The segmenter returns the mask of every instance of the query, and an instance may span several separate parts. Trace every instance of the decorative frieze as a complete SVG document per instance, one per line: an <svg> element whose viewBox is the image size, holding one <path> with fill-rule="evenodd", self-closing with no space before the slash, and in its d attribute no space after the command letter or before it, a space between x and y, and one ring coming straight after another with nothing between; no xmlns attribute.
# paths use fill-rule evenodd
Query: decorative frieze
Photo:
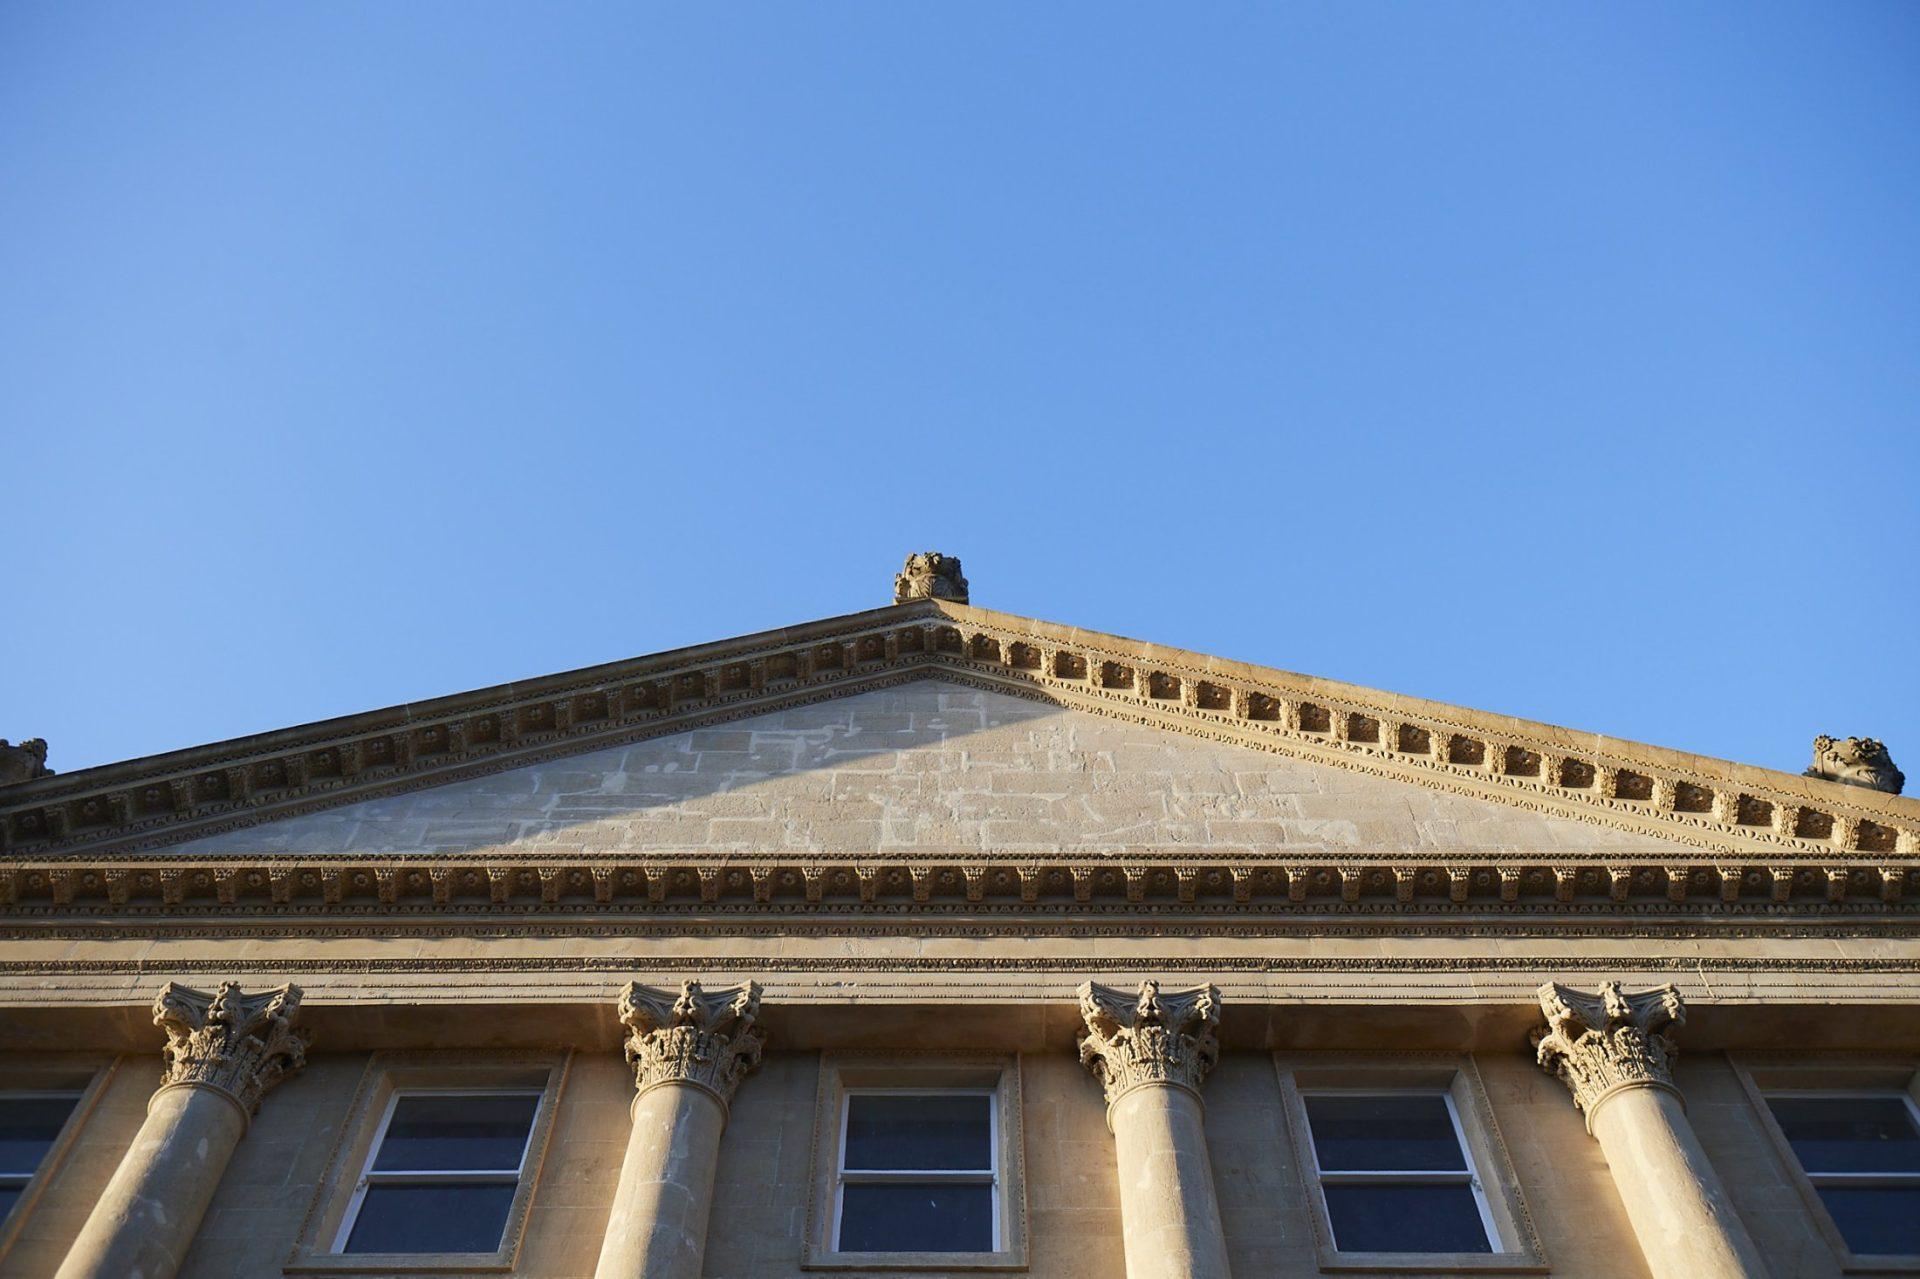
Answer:
<svg viewBox="0 0 1920 1279"><path fill-rule="evenodd" d="M1220 1050L1216 1035L1220 1014L1220 995L1211 983L1163 993L1157 980L1147 980L1135 991L1088 982L1078 989L1080 1011L1085 1025L1079 1046L1080 1059L1101 1081L1109 1107L1124 1093L1147 1084L1176 1086L1198 1094L1201 1084L1218 1060Z"/></svg>
<svg viewBox="0 0 1920 1279"><path fill-rule="evenodd" d="M1538 911L1650 913L1719 911L1817 914L1920 911L1920 897L1904 891L1911 864L1892 857L1855 861L1635 861L1596 857L1535 861L1522 852L1491 861L1447 853L1320 862L1197 861L1177 850L1089 862L1038 862L1006 856L885 862L789 861L778 857L591 864L577 850L507 865L488 859L358 861L343 857L276 864L217 859L53 865L18 861L0 868L0 915L339 914L434 912L571 913L591 907L624 911L706 908L727 912L971 907L991 911L1058 908L1071 903L1103 909L1174 910L1479 912L1497 901Z"/></svg>
<svg viewBox="0 0 1920 1279"><path fill-rule="evenodd" d="M1603 982L1596 995L1551 982L1541 987L1537 995L1548 1026L1533 1033L1532 1040L1539 1064L1566 1085L1590 1126L1597 1106L1620 1089L1643 1086L1673 1090L1672 1069L1678 1049L1667 1030L1685 1022L1684 1002L1673 984L1628 995L1618 982Z"/></svg>
<svg viewBox="0 0 1920 1279"><path fill-rule="evenodd" d="M304 1066L308 1034L292 1025L301 1001L301 989L291 984L247 996L235 982L223 982L213 994L171 982L162 989L153 1006L154 1023L167 1034L163 1087L206 1087L224 1094L251 1118L265 1093Z"/></svg>
<svg viewBox="0 0 1920 1279"><path fill-rule="evenodd" d="M764 1046L764 1033L756 1026L760 989L754 981L706 992L698 981L684 982L678 994L631 982L618 1001L619 1020L629 1031L624 1054L636 1073L636 1087L642 1092L661 1084L684 1083L707 1090L726 1108L741 1080L759 1064Z"/></svg>

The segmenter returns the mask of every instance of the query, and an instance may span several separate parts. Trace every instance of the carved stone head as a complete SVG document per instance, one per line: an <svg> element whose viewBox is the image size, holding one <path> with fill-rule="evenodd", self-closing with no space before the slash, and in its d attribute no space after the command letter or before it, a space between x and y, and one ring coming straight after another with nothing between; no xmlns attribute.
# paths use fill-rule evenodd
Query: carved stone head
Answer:
<svg viewBox="0 0 1920 1279"><path fill-rule="evenodd" d="M0 739L0 786L28 781L53 773L44 765L49 748L44 739L26 739L17 745L11 744L5 739Z"/></svg>
<svg viewBox="0 0 1920 1279"><path fill-rule="evenodd" d="M1891 794L1900 794L1904 785L1904 774L1894 765L1884 744L1876 739L1855 737L1838 739L1822 734L1814 739L1812 764L1803 775L1874 789Z"/></svg>
<svg viewBox="0 0 1920 1279"><path fill-rule="evenodd" d="M960 559L937 552L909 554L902 571L895 578L894 603L928 598L943 599L961 603L969 602L968 582L962 574Z"/></svg>

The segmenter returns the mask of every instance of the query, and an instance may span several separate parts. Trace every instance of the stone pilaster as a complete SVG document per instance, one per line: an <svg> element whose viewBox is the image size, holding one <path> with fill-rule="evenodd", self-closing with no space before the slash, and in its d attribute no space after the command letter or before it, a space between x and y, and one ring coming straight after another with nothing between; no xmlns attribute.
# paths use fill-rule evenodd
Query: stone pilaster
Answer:
<svg viewBox="0 0 1920 1279"><path fill-rule="evenodd" d="M1668 1031L1684 1022L1684 1003L1673 986L1628 995L1617 982L1607 982L1593 995L1549 982L1537 992L1548 1025L1532 1035L1539 1064L1566 1084L1591 1133L1599 1141L1653 1279L1765 1279L1768 1271L1692 1129L1672 1073L1678 1049Z"/></svg>
<svg viewBox="0 0 1920 1279"><path fill-rule="evenodd" d="M1226 1251L1206 1142L1200 1087L1218 1060L1219 994L1211 984L1164 993L1157 982L1147 981L1135 992L1088 983L1079 988L1079 1003L1086 1030L1080 1042L1080 1058L1099 1079L1105 1092L1118 1165L1127 1279L1229 1279Z"/></svg>
<svg viewBox="0 0 1920 1279"><path fill-rule="evenodd" d="M247 996L236 983L224 983L212 994L169 983L155 1000L153 1021L168 1034L161 1085L150 1100L146 1118L59 1269L57 1279L169 1279L178 1271L234 1150L267 1092L305 1065L306 1035L293 1025L302 993L294 985Z"/></svg>
<svg viewBox="0 0 1920 1279"><path fill-rule="evenodd" d="M637 1077L631 1135L596 1271L596 1279L699 1279L721 1137L736 1088L762 1057L764 1035L756 1025L759 989L753 982L708 992L688 981L677 994L631 983L618 1002L620 1020L630 1031L624 1052Z"/></svg>

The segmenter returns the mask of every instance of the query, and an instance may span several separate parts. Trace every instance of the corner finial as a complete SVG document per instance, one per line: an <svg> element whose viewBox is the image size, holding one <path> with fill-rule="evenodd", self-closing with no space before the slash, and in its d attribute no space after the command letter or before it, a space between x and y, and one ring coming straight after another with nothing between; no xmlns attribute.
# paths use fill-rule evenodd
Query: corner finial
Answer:
<svg viewBox="0 0 1920 1279"><path fill-rule="evenodd" d="M909 555L901 572L896 575L894 587L894 604L923 599L942 599L964 604L969 602L969 588L958 558L937 552L923 552Z"/></svg>
<svg viewBox="0 0 1920 1279"><path fill-rule="evenodd" d="M1905 775L1894 765L1884 744L1877 739L1854 737L1838 739L1823 734L1814 738L1812 763L1803 775L1877 790L1896 795L1902 793Z"/></svg>
<svg viewBox="0 0 1920 1279"><path fill-rule="evenodd" d="M16 745L0 737L0 786L24 782L52 774L53 770L44 766L49 747L44 739L27 739Z"/></svg>

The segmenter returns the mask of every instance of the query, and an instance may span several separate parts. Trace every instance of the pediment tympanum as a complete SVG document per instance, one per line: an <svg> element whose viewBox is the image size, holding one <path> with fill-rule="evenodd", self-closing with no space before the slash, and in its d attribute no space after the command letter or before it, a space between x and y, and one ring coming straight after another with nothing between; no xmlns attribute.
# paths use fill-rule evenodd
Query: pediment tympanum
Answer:
<svg viewBox="0 0 1920 1279"><path fill-rule="evenodd" d="M232 831L167 849L186 856L425 855L822 854L913 857L991 854L1019 858L1185 852L1197 856L1364 853L1480 856L1571 851L1658 855L1682 851L1667 841L965 686L930 678Z"/></svg>

